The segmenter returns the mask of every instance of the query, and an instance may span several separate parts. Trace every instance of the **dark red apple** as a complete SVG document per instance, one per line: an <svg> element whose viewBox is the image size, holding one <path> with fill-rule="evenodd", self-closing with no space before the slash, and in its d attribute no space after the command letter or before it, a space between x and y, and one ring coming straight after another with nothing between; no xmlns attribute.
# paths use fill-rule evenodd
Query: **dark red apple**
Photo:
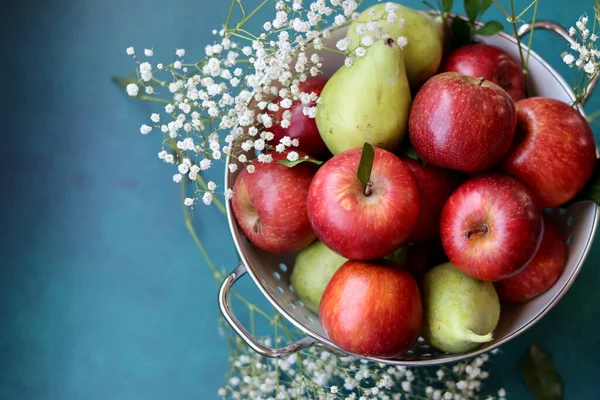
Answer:
<svg viewBox="0 0 600 400"><path fill-rule="evenodd" d="M406 245L406 260L404 264L404 267L418 282L430 268L448 261L448 260L439 241L431 241L427 242L415 242Z"/></svg>
<svg viewBox="0 0 600 400"><path fill-rule="evenodd" d="M296 252L311 243L316 237L311 228L307 213L307 206L306 201L309 187L317 168L313 163L301 163L291 168L277 163L277 161L286 158L286 153L273 153L273 161L269 163L251 162L255 167L255 172L249 173L246 168L240 172L235 181L233 187L232 210L238 224L248 239L259 248L272 253ZM299 152L301 158L307 155Z"/></svg>
<svg viewBox="0 0 600 400"><path fill-rule="evenodd" d="M415 97L409 116L409 130L410 140L419 157L428 164L460 171L471 174L482 172L500 161L507 152L514 136L516 124L516 112L513 100L504 90L493 82L452 72L447 72L435 76L428 80Z"/></svg>
<svg viewBox="0 0 600 400"><path fill-rule="evenodd" d="M501 300L508 303L523 303L543 293L552 287L564 270L566 259L565 260L566 247L565 243L560 233L550 218L544 217L544 234L538 251L532 261L518 274L495 283L496 290Z"/></svg>
<svg viewBox="0 0 600 400"><path fill-rule="evenodd" d="M532 194L526 186L511 177L499 174L491 174L470 179L458 188L448 199L442 211L440 226L440 234L443 247L450 261L462 272L476 279L486 281L497 281L514 275L524 268L537 252L543 234L543 222L542 213L536 205Z"/></svg>
<svg viewBox="0 0 600 400"><path fill-rule="evenodd" d="M455 72L474 77L482 77L497 84L505 90L515 102L521 99L525 98L525 79L519 63L505 51L497 47L485 44L473 44L461 47L449 54L444 63L440 69L441 72Z"/></svg>
<svg viewBox="0 0 600 400"><path fill-rule="evenodd" d="M516 103L517 111L517 131L513 145L502 164L503 170L528 186L533 192L540 207L547 208L556 207L569 201L584 187L593 172L596 160L596 150L593 133L587 121L578 111L567 104L550 98L535 97L522 100Z"/></svg>
<svg viewBox="0 0 600 400"><path fill-rule="evenodd" d="M411 170L414 175L419 192L420 204L419 218L415 227L409 236L409 240L416 241L425 241L434 240L439 238L439 220L441 212L446 200L449 196L461 183L462 179L457 172L428 165L424 165L418 161L408 157L402 157L403 161Z"/></svg>
<svg viewBox="0 0 600 400"><path fill-rule="evenodd" d="M357 170L361 156L361 148L351 149L338 154L323 164L311 183L308 195L308 216L312 227L317 236L326 246L346 258L356 260L367 260L381 258L392 253L404 243L417 222L419 211L419 199L417 186L411 171L402 160L387 150L375 147L373 163L369 186L364 188L357 176Z"/></svg>
<svg viewBox="0 0 600 400"><path fill-rule="evenodd" d="M330 153L322 139L317 127L315 119L304 115L303 111L304 107L313 107L315 103L302 104L301 100L294 100L288 109L281 107L282 98L278 97L273 103L280 107L278 111L271 114L273 121L273 126L267 129L274 134L274 139L270 142L274 145L278 144L283 137L288 136L292 139L299 139L299 145L297 148L310 154L319 159L324 159L328 157ZM307 94L314 93L319 96L328 79L326 77L310 77L305 81L299 84L300 91ZM282 127L280 123L283 119L283 113L287 110L291 112L290 126L286 128Z"/></svg>
<svg viewBox="0 0 600 400"><path fill-rule="evenodd" d="M405 353L416 343L422 324L422 309L421 298L417 284L410 274L387 260L365 262L361 261L347 261L333 276L327 286L320 303L319 316L324 329L333 343L348 352L364 356L393 357Z"/></svg>

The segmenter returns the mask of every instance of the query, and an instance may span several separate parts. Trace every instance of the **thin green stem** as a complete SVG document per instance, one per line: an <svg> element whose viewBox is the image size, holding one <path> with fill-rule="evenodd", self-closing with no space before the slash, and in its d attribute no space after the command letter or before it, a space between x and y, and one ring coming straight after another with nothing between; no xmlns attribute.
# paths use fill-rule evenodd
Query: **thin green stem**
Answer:
<svg viewBox="0 0 600 400"><path fill-rule="evenodd" d="M256 7L249 15L242 19L242 21L238 24L238 28L242 26L249 20L263 7L271 0L263 0L263 2Z"/></svg>
<svg viewBox="0 0 600 400"><path fill-rule="evenodd" d="M511 16L499 3L498 0L493 0L493 2L505 16L508 20L509 18L510 20Z"/></svg>
<svg viewBox="0 0 600 400"><path fill-rule="evenodd" d="M524 69L528 71L528 67L529 59L533 42L534 33L535 29L535 25L537 18L537 14L538 10L539 0L535 0L535 5L531 22L531 29L528 43L528 47L526 59L526 63L524 67ZM595 20L594 18L594 22L595 24Z"/></svg>
<svg viewBox="0 0 600 400"><path fill-rule="evenodd" d="M520 14L516 16L516 20L518 21L521 20L522 16L532 7L538 3L538 2L539 1L535 0L531 2Z"/></svg>
<svg viewBox="0 0 600 400"><path fill-rule="evenodd" d="M225 25L225 26L226 31L229 27L229 25L233 11L236 0L232 0L231 3L227 17Z"/></svg>

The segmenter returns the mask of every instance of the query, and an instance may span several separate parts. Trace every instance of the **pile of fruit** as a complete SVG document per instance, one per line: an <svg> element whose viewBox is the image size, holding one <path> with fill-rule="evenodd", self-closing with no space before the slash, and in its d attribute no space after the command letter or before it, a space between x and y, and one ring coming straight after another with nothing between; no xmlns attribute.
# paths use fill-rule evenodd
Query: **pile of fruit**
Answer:
<svg viewBox="0 0 600 400"><path fill-rule="evenodd" d="M248 240L263 250L274 253L298 252L291 280L296 294L310 310L316 312L331 341L346 351L365 356L396 357L411 349L420 335L440 351L455 353L467 352L492 339L500 317L501 303L524 303L548 290L560 277L566 261L566 243L552 221L543 215L543 209L563 206L574 198L590 179L597 158L593 134L587 121L570 105L550 98L526 97L525 81L520 64L503 50L486 44L471 44L445 52L441 21L427 14L400 6L394 12L405 21L404 26L383 21L379 25L384 34L348 67L343 66L330 78L308 78L299 88L320 96L315 120L303 114L300 101L292 105L292 118L287 129L276 123L270 128L277 143L286 137L299 140L298 157L323 160L322 166L307 161L285 166L286 152L272 152L273 163L253 162L255 172L242 171L235 181L231 210ZM349 28L347 37L357 44L367 32L359 26L383 11L383 4L366 11ZM403 48L390 38L406 37L408 42ZM282 117L275 112L272 119L279 121Z"/></svg>

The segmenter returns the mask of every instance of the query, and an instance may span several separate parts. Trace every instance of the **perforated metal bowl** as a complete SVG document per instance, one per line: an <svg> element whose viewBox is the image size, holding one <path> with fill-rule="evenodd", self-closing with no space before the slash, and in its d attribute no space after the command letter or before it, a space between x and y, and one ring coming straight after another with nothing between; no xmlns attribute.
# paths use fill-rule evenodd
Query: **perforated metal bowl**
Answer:
<svg viewBox="0 0 600 400"><path fill-rule="evenodd" d="M219 304L224 317L244 341L257 352L268 357L281 357L311 346L320 346L338 353L346 353L330 341L319 322L318 316L304 307L290 285L290 278L294 262L295 255L275 255L260 250L248 241L234 219L230 203L227 203L227 215L230 228L240 259L240 265L223 281L219 294ZM391 364L408 365L430 365L456 361L489 351L514 338L529 328L547 313L565 294L576 278L591 247L599 217L598 208L593 202L580 202L564 210L557 210L551 213L561 230L568 246L566 266L562 275L550 290L538 297L522 305L510 307L503 306L500 322L494 333L495 339L472 351L461 354L447 354L436 350L421 340L408 352L394 359L367 358L373 361ZM247 272L260 290L276 309L295 326L307 335L304 339L282 348L270 348L263 345L250 335L234 316L228 302L228 293L234 282ZM529 63L532 94L554 98L570 104L575 98L571 88L555 70L532 50ZM480 37L481 41L504 49L517 59L519 58L516 40L504 32L491 37ZM343 57L332 53L327 53L323 67L324 75L331 76L343 63ZM559 35L568 42L573 41L563 28L549 21L538 21L534 28L549 30ZM345 33L338 31L329 38L324 40L327 46L332 48ZM226 167L225 186L231 188L238 173L230 174ZM529 32L531 26L523 25L519 34L524 35ZM596 83L595 79L588 89L586 101Z"/></svg>

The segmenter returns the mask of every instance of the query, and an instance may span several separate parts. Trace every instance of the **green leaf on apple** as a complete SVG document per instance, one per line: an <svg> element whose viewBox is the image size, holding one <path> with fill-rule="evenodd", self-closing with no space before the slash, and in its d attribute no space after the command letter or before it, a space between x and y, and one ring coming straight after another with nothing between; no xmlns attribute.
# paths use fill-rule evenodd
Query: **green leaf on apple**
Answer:
<svg viewBox="0 0 600 400"><path fill-rule="evenodd" d="M294 161L286 160L288 159L276 161L278 163L285 166L290 167L290 168L302 163L305 162L314 163L312 164L320 165L324 163L323 161L315 160L317 159L305 158L301 158L299 159Z"/></svg>
<svg viewBox="0 0 600 400"><path fill-rule="evenodd" d="M453 6L453 0L442 0L442 7L444 12L449 12L452 10Z"/></svg>
<svg viewBox="0 0 600 400"><path fill-rule="evenodd" d="M362 185L366 188L369 182L373 164L374 158L374 152L373 148L370 144L365 142L363 147L359 164L357 172L357 176Z"/></svg>
<svg viewBox="0 0 600 400"><path fill-rule="evenodd" d="M561 377L555 368L549 353L535 345L532 345L529 350L523 362L523 375L528 388L535 397L541 400L561 400L563 397L563 386Z"/></svg>
<svg viewBox="0 0 600 400"><path fill-rule="evenodd" d="M476 30L476 34L483 36L491 36L503 30L504 28L502 24L500 22L496 21L488 21L490 22L486 22L483 26Z"/></svg>
<svg viewBox="0 0 600 400"><path fill-rule="evenodd" d="M464 8L467 16L469 20L473 22L476 21L480 13L480 0L464 0Z"/></svg>
<svg viewBox="0 0 600 400"><path fill-rule="evenodd" d="M451 30L453 37L453 44L458 47L465 45L469 43L471 39L471 27L467 21L459 17L455 17L452 21L451 26Z"/></svg>

